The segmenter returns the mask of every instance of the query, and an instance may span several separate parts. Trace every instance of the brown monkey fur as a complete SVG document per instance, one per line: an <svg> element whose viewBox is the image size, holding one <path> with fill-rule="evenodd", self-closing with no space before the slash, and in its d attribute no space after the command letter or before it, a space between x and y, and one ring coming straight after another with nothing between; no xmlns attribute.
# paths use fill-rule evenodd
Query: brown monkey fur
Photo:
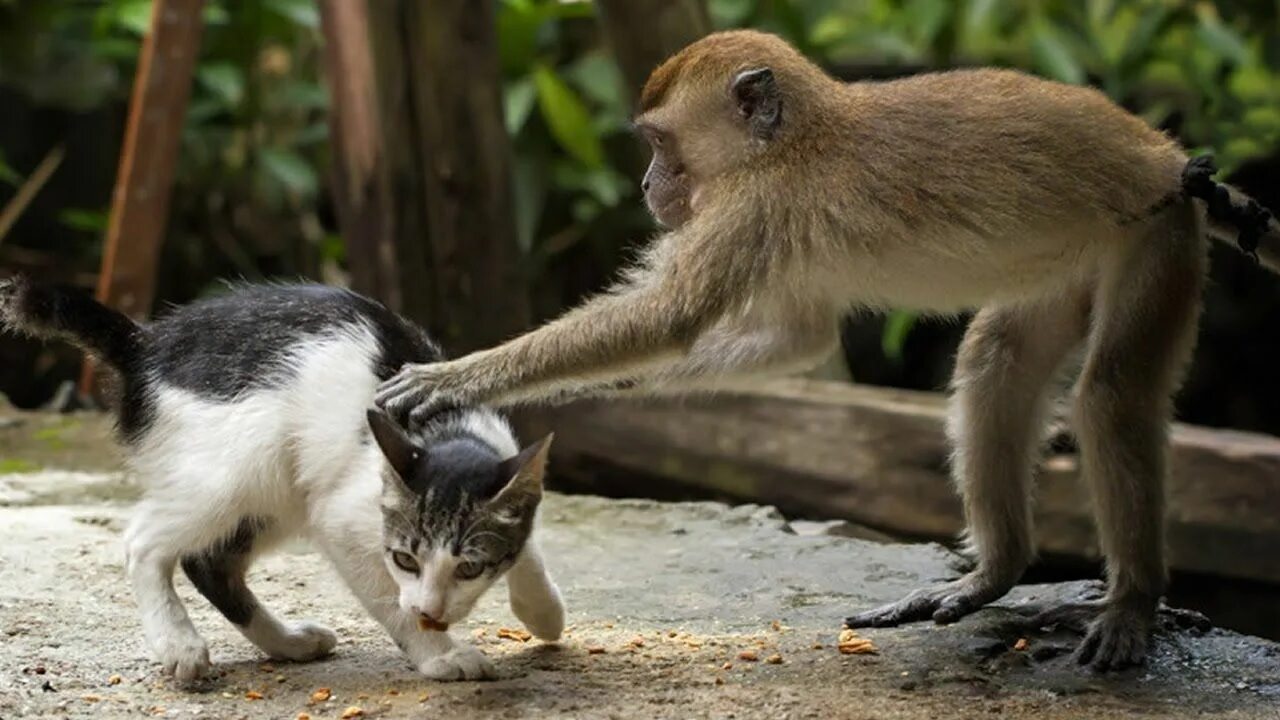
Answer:
<svg viewBox="0 0 1280 720"><path fill-rule="evenodd" d="M1007 593L1033 557L1029 491L1051 382L1072 349L1085 346L1084 365L1074 391L1074 420L1107 564L1109 594L1103 602L1065 610L1089 626L1076 657L1102 670L1141 662L1165 582L1163 504L1170 405L1192 351L1206 260L1206 231L1225 236L1230 229L1206 224L1204 207L1181 192L1184 150L1094 90L1056 83L1008 70L961 70L885 82L838 83L779 38L748 30L714 34L686 48L655 70L644 90L636 126L655 152L643 186L653 215L668 228L613 289L512 342L446 363L408 367L380 388L378 404L416 422L451 404L546 401L586 394L638 394L711 388L718 378L800 370L820 360L836 347L838 317L852 308L908 307L941 314L979 308L958 353L949 429L956 447L954 466L978 568L964 577L848 619L850 625L891 625L920 619L952 622ZM1280 227L1272 220L1257 252L1270 268L1280 268Z"/></svg>

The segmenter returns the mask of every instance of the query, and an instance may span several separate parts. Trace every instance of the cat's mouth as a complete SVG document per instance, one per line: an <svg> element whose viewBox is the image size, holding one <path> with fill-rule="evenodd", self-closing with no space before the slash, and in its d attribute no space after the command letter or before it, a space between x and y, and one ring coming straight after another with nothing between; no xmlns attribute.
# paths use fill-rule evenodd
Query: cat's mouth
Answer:
<svg viewBox="0 0 1280 720"><path fill-rule="evenodd" d="M425 631L446 632L449 626L448 623L440 622L425 614L419 614L418 619L418 626L420 630Z"/></svg>

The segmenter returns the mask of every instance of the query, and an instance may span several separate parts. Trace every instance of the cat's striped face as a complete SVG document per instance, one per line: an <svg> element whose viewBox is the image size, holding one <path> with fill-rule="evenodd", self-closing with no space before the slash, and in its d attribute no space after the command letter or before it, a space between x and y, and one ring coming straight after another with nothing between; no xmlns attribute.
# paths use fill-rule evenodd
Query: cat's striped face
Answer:
<svg viewBox="0 0 1280 720"><path fill-rule="evenodd" d="M400 608L421 618L432 629L464 619L482 594L515 562L532 532L541 495L549 437L504 460L482 434L463 431L413 438L383 417L371 417L372 432L387 461L383 474L384 559L388 570L398 584ZM463 422L454 427L474 427Z"/></svg>
<svg viewBox="0 0 1280 720"><path fill-rule="evenodd" d="M424 494L407 496L397 491L384 492L384 542L387 567L400 586L400 607L406 611L445 625L462 620L481 596L514 562L530 536L538 503L537 498L488 497L466 493L450 493L429 487Z"/></svg>

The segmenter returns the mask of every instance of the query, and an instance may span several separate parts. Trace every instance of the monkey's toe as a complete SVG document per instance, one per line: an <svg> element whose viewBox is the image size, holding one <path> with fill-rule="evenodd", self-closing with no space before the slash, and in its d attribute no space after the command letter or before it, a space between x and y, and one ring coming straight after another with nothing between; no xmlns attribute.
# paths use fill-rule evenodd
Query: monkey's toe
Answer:
<svg viewBox="0 0 1280 720"><path fill-rule="evenodd" d="M899 601L846 618L845 623L848 627L884 627L931 619L940 624L950 624L974 612L1005 594L1009 588L991 582L981 575L974 573L938 587L916 590Z"/></svg>
<svg viewBox="0 0 1280 720"><path fill-rule="evenodd" d="M1076 661L1098 672L1114 671L1141 665L1146 657L1150 633L1149 622L1129 611L1109 609L1098 616L1089 629L1075 655Z"/></svg>

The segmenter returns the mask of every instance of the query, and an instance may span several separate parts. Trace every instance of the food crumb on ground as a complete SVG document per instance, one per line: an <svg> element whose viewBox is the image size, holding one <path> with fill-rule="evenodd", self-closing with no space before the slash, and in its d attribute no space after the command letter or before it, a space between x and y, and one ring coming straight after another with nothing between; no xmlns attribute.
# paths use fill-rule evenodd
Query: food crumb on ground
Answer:
<svg viewBox="0 0 1280 720"><path fill-rule="evenodd" d="M117 674L109 676L107 683L110 685L119 685L124 680L121 676Z"/></svg>
<svg viewBox="0 0 1280 720"><path fill-rule="evenodd" d="M342 720L350 720L353 718L362 717L366 714L363 709L357 706L348 706L340 716Z"/></svg>
<svg viewBox="0 0 1280 720"><path fill-rule="evenodd" d="M305 712L301 712L296 716L295 720L312 720L311 716Z"/></svg>
<svg viewBox="0 0 1280 720"><path fill-rule="evenodd" d="M327 687L320 687L311 694L310 699L311 701L316 703L328 701L331 697L331 690Z"/></svg>
<svg viewBox="0 0 1280 720"><path fill-rule="evenodd" d="M1029 642L1027 638L1019 638L1015 643L1013 647L1014 650L1019 652L1024 651L1028 648Z"/></svg>
<svg viewBox="0 0 1280 720"><path fill-rule="evenodd" d="M739 659L744 661L753 662L757 660L758 656L756 652L752 650L744 650L739 653L738 656Z"/></svg>
<svg viewBox="0 0 1280 720"><path fill-rule="evenodd" d="M773 654L766 658L765 662L771 664L780 664L784 661L780 654Z"/></svg>
<svg viewBox="0 0 1280 720"><path fill-rule="evenodd" d="M520 629L504 628L498 628L497 637L501 639L507 639L522 642L528 642L533 636L528 632Z"/></svg>
<svg viewBox="0 0 1280 720"><path fill-rule="evenodd" d="M263 693L253 690L249 690L244 695L245 699L251 701L255 701L264 699Z"/></svg>

